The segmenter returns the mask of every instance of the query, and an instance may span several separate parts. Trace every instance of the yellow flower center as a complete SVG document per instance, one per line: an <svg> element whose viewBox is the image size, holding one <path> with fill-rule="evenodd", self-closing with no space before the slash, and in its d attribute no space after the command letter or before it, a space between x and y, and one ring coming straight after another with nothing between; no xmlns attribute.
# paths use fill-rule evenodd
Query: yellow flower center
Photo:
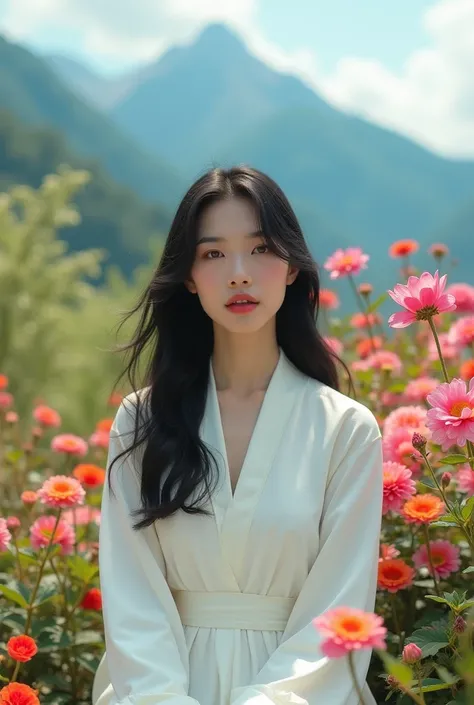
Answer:
<svg viewBox="0 0 474 705"><path fill-rule="evenodd" d="M471 416L473 415L473 411L474 411L472 407L468 402L464 401L459 401L454 403L450 410L450 414L453 416L460 417L464 409L467 408L471 409Z"/></svg>
<svg viewBox="0 0 474 705"><path fill-rule="evenodd" d="M341 637L355 639L365 637L367 633L366 625L357 616L348 616L342 618L337 626L337 630Z"/></svg>

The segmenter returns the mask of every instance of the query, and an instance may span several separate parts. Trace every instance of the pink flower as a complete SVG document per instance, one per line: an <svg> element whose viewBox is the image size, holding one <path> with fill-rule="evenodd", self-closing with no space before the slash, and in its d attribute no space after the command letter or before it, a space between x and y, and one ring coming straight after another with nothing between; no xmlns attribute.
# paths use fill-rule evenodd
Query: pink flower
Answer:
<svg viewBox="0 0 474 705"><path fill-rule="evenodd" d="M395 352L384 350L379 350L369 355L365 361L366 369L375 369L379 370L384 369L390 370L396 373L400 373L402 369L402 362L399 356Z"/></svg>
<svg viewBox="0 0 474 705"><path fill-rule="evenodd" d="M30 529L30 538L31 544L34 550L39 550L44 547L48 546L51 537L56 523L56 517L53 515L45 515L38 518L32 525ZM73 527L67 522L62 519L60 519L52 541L52 545L59 545L61 548L61 553L66 555L72 553L75 541L75 535Z"/></svg>
<svg viewBox="0 0 474 705"><path fill-rule="evenodd" d="M412 443L413 432L418 429L412 429L408 427L395 428L389 432L384 432L383 437L383 457L385 461L390 461L407 466L416 478L418 476L423 462L423 458L415 452Z"/></svg>
<svg viewBox="0 0 474 705"><path fill-rule="evenodd" d="M403 649L402 655L402 659L405 663L410 664L416 663L422 659L423 653L420 647L414 643L407 643Z"/></svg>
<svg viewBox="0 0 474 705"><path fill-rule="evenodd" d="M324 655L330 658L336 658L344 656L351 651L376 648L383 650L386 648L385 639L387 631L380 616L355 608L341 606L328 611L311 622L319 630L324 639L321 645L321 650Z"/></svg>
<svg viewBox="0 0 474 705"><path fill-rule="evenodd" d="M105 431L101 430L97 430L89 437L89 442L92 447L96 447L106 449L108 449L109 444L110 440L110 432Z"/></svg>
<svg viewBox="0 0 474 705"><path fill-rule="evenodd" d="M15 530L20 528L21 527L21 523L20 519L16 516L8 516L6 520L7 524L7 528L11 531L15 531Z"/></svg>
<svg viewBox="0 0 474 705"><path fill-rule="evenodd" d="M407 428L415 430L422 429L426 423L427 409L421 406L410 405L406 406L401 406L391 412L385 419L383 427L384 433L389 433L400 428Z"/></svg>
<svg viewBox="0 0 474 705"><path fill-rule="evenodd" d="M451 344L459 348L470 346L474 341L474 316L465 316L465 317L458 319L451 327L448 333L448 339L450 340Z"/></svg>
<svg viewBox="0 0 474 705"><path fill-rule="evenodd" d="M0 409L6 410L7 409L13 404L14 399L13 395L8 392L2 391L0 391Z"/></svg>
<svg viewBox="0 0 474 705"><path fill-rule="evenodd" d="M466 391L466 383L461 379L456 378L449 383L441 383L436 390L427 396L427 401L433 408L428 410L426 424L432 432L433 441L442 446L443 452L454 445L464 446L467 440L474 441L474 377L470 382Z"/></svg>
<svg viewBox="0 0 474 705"><path fill-rule="evenodd" d="M51 448L54 452L67 454L73 456L79 456L81 457L86 455L88 451L88 444L84 439L72 434L61 434L54 437L51 442Z"/></svg>
<svg viewBox="0 0 474 705"><path fill-rule="evenodd" d="M406 499L416 492L416 485L412 478L412 472L404 465L390 461L383 462L383 506L382 513L385 514L389 511L398 512Z"/></svg>
<svg viewBox="0 0 474 705"><path fill-rule="evenodd" d="M381 561L395 558L400 555L400 551L393 545L382 543L380 545L380 556L379 561Z"/></svg>
<svg viewBox="0 0 474 705"><path fill-rule="evenodd" d="M474 496L474 472L468 464L464 464L459 466L455 478L457 484L460 491L466 493L470 496Z"/></svg>
<svg viewBox="0 0 474 705"><path fill-rule="evenodd" d="M358 312L351 316L350 321L350 325L354 328L358 329L373 328L378 324L382 323L382 319L381 315L377 312L372 312L367 314Z"/></svg>
<svg viewBox="0 0 474 705"><path fill-rule="evenodd" d="M410 381L407 385L404 391L404 395L407 401L416 403L425 402L427 395L433 391L439 385L439 380L435 378L425 376Z"/></svg>
<svg viewBox="0 0 474 705"><path fill-rule="evenodd" d="M369 259L369 255L363 253L361 248L356 248L350 247L345 250L341 249L336 250L327 260L323 267L330 272L330 279L336 279L345 276L359 274L361 270L366 268Z"/></svg>
<svg viewBox="0 0 474 705"><path fill-rule="evenodd" d="M324 339L326 343L337 356L341 356L341 355L343 351L343 344L338 338L327 336L328 337L324 337Z"/></svg>
<svg viewBox="0 0 474 705"><path fill-rule="evenodd" d="M474 313L474 287L466 283L453 283L446 289L446 293L454 295L458 313Z"/></svg>
<svg viewBox="0 0 474 705"><path fill-rule="evenodd" d="M34 419L40 424L45 427L56 428L61 425L61 417L57 411L45 405L41 404L34 409L33 414Z"/></svg>
<svg viewBox="0 0 474 705"><path fill-rule="evenodd" d="M76 526L86 525L92 523L100 524L100 517L101 513L99 509L88 506L81 506L83 507L78 507L74 510L70 509L63 512L62 518L70 524L74 524L74 512L75 514L75 522Z"/></svg>
<svg viewBox="0 0 474 705"><path fill-rule="evenodd" d="M440 280L437 269L434 276L425 271L420 277L410 276L406 285L399 284L395 285L394 290L387 290L392 299L406 310L392 314L388 322L392 328L404 328L419 320L426 320L442 312L451 311L456 309L455 299L453 295L443 293L446 285L447 275L443 275Z"/></svg>
<svg viewBox="0 0 474 705"><path fill-rule="evenodd" d="M7 551L9 547L11 539L11 534L7 526L7 522L5 518L0 517L0 552Z"/></svg>
<svg viewBox="0 0 474 705"><path fill-rule="evenodd" d="M459 570L460 564L460 552L457 546L446 540L440 539L434 541L430 541L430 549L435 573L437 578L446 579L450 574ZM425 566L430 570L428 553L426 544L422 544L413 555L412 559L415 566L418 569Z"/></svg>
<svg viewBox="0 0 474 705"><path fill-rule="evenodd" d="M38 497L40 501L50 507L59 508L66 508L74 506L78 504L83 504L86 493L80 482L76 479L72 477L61 475L57 475L46 480L38 491Z"/></svg>

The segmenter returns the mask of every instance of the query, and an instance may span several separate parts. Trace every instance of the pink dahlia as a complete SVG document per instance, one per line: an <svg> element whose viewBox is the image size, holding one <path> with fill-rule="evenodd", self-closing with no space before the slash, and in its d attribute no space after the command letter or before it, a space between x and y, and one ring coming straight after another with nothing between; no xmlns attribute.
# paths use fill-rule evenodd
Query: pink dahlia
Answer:
<svg viewBox="0 0 474 705"><path fill-rule="evenodd" d="M72 477L61 475L57 475L46 480L38 491L38 497L40 501L50 507L59 508L68 508L79 504L83 504L86 493L80 482L76 479Z"/></svg>
<svg viewBox="0 0 474 705"><path fill-rule="evenodd" d="M390 461L407 466L412 472L414 477L418 477L422 466L423 460L422 456L418 454L413 447L412 442L413 431L419 430L423 434L423 430L406 427L399 427L383 434L383 455L384 461Z"/></svg>
<svg viewBox="0 0 474 705"><path fill-rule="evenodd" d="M363 253L361 248L356 248L350 247L345 250L341 249L336 250L327 260L323 267L330 272L330 279L336 279L345 276L359 274L361 270L366 268L369 259L369 255Z"/></svg>
<svg viewBox="0 0 474 705"><path fill-rule="evenodd" d="M454 295L458 313L474 313L474 287L466 283L453 283L446 289L446 293Z"/></svg>
<svg viewBox="0 0 474 705"><path fill-rule="evenodd" d="M32 525L30 529L30 538L31 544L34 550L39 550L44 547L48 546L56 523L56 517L53 515L45 515L38 518ZM75 535L73 527L67 522L62 519L60 519L52 541L52 545L59 545L61 548L61 553L66 555L72 553L75 541Z"/></svg>
<svg viewBox="0 0 474 705"><path fill-rule="evenodd" d="M423 428L426 423L427 409L421 406L411 405L406 405L393 410L385 419L383 428L385 433L389 433L400 428L406 428L418 430Z"/></svg>
<svg viewBox="0 0 474 705"><path fill-rule="evenodd" d="M452 344L458 348L463 348L471 345L474 341L474 316L466 316L459 319L452 325L448 333L448 337Z"/></svg>
<svg viewBox="0 0 474 705"><path fill-rule="evenodd" d="M453 545L450 541L439 539L440 540L430 541L430 549L434 570L436 577L442 579L447 578L450 574L459 570L460 564L460 552L457 546ZM426 544L422 544L413 555L413 562L416 568L427 567L431 573L427 548Z"/></svg>
<svg viewBox="0 0 474 705"><path fill-rule="evenodd" d="M402 464L386 460L383 464L383 506L382 513L385 514L389 511L398 512L402 506L403 502L416 492L416 485L412 478L412 474L411 470Z"/></svg>
<svg viewBox="0 0 474 705"><path fill-rule="evenodd" d="M458 466L458 470L455 476L455 480L458 486L458 488L461 492L466 493L470 496L474 496L474 472L468 464Z"/></svg>
<svg viewBox="0 0 474 705"><path fill-rule="evenodd" d="M464 446L467 440L474 441L474 378L472 378L466 390L466 381L456 378L450 382L440 384L436 390L427 396L427 401L433 408L428 410L426 424L432 433L433 441L442 446L443 451L447 450L454 445Z"/></svg>
<svg viewBox="0 0 474 705"><path fill-rule="evenodd" d="M368 613L356 608L348 607L337 607L312 620L313 624L320 632L324 639L321 645L321 649L324 655L330 658L336 658L344 656L351 651L377 648L382 650L386 648L385 639L387 631L381 617L373 613Z"/></svg>
<svg viewBox="0 0 474 705"><path fill-rule="evenodd" d="M426 320L440 313L456 309L455 299L453 295L443 293L446 285L447 274L440 277L437 269L434 276L425 271L420 277L410 276L406 285L396 284L393 291L387 290L392 299L406 310L392 314L388 322L392 328L404 328L417 321Z"/></svg>
<svg viewBox="0 0 474 705"><path fill-rule="evenodd" d="M67 454L73 456L79 456L81 457L86 455L88 451L88 443L82 438L72 434L61 434L54 437L51 442L51 448L54 452Z"/></svg>
<svg viewBox="0 0 474 705"><path fill-rule="evenodd" d="M5 518L0 517L0 552L4 552L4 551L8 550L10 544L11 538L11 534L7 526L7 522Z"/></svg>

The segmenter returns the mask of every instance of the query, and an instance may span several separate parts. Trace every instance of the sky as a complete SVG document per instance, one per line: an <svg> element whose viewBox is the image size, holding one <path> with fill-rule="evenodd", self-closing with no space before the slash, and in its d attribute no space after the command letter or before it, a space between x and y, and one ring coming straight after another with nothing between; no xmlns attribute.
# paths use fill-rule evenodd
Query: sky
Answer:
<svg viewBox="0 0 474 705"><path fill-rule="evenodd" d="M222 21L237 30L253 53L276 69L295 73L335 106L406 135L438 153L458 158L474 158L474 0L398 0L394 4L383 0L240 0L0 0L0 32L40 52L62 52L91 66L94 70L113 75L154 59L173 44L190 42L208 22Z"/></svg>

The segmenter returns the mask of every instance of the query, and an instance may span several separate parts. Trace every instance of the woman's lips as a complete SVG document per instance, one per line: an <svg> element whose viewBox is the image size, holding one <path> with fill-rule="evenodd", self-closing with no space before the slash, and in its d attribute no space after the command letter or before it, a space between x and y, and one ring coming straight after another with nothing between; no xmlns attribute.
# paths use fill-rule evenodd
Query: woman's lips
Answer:
<svg viewBox="0 0 474 705"><path fill-rule="evenodd" d="M249 295L236 295L231 297L226 304L226 308L233 313L240 314L244 314L252 312L258 305L258 301L253 297Z"/></svg>

